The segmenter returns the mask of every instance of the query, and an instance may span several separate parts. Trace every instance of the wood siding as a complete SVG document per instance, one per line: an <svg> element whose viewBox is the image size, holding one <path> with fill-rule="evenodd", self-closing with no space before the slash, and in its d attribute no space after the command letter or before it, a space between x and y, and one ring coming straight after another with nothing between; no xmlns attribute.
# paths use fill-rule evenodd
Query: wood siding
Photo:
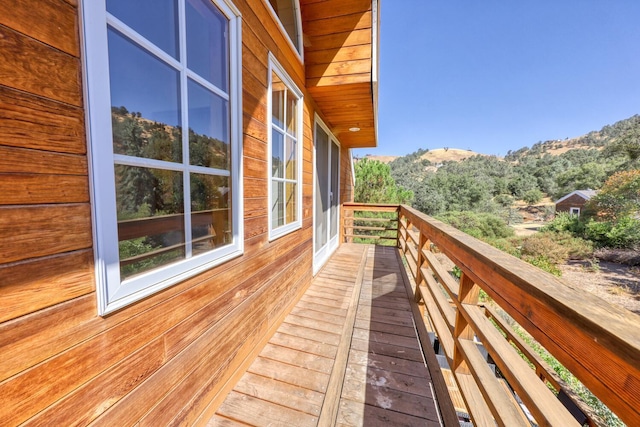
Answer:
<svg viewBox="0 0 640 427"><path fill-rule="evenodd" d="M587 201L582 197L576 194L556 204L556 212L570 212L571 207L578 208L582 209Z"/></svg>
<svg viewBox="0 0 640 427"><path fill-rule="evenodd" d="M208 419L290 308L310 284L312 266L313 118L318 108L306 88L306 68L289 45L263 0L234 0L243 17L242 44L244 216L245 254L105 317L97 316L85 115L83 95L78 2L70 0L9 0L0 2L0 236L0 425L82 425L92 422L98 425L139 425L196 424ZM267 240L267 169L267 69L270 51L304 93L303 152L303 228L274 241ZM342 200L351 200L352 184L349 152L342 149Z"/></svg>

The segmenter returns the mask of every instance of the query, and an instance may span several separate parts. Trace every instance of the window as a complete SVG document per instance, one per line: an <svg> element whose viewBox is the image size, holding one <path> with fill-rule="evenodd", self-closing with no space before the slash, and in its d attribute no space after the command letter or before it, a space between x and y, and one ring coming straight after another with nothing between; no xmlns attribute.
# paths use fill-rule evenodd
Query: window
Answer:
<svg viewBox="0 0 640 427"><path fill-rule="evenodd" d="M301 182L302 166L301 162L302 94L274 58L270 56L269 77L269 89L270 93L269 102L270 131L269 138L269 207L269 237L273 239L292 231L301 227L301 205L302 187Z"/></svg>
<svg viewBox="0 0 640 427"><path fill-rule="evenodd" d="M571 207L570 210L570 215L575 216L580 216L580 211L582 210L578 207Z"/></svg>
<svg viewBox="0 0 640 427"><path fill-rule="evenodd" d="M299 3L299 0L268 0L269 3L272 9L278 18L282 28L298 53L302 54L302 43L301 22Z"/></svg>
<svg viewBox="0 0 640 427"><path fill-rule="evenodd" d="M97 287L100 314L108 313L212 267L242 253L241 154L240 21L238 12L230 2L219 0L107 0L103 2L85 0L83 6L87 99L90 144Z"/></svg>

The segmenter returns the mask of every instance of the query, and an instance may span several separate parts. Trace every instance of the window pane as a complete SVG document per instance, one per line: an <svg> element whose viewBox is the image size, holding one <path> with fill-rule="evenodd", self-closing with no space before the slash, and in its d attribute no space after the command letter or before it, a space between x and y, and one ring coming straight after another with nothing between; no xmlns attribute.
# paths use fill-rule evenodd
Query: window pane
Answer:
<svg viewBox="0 0 640 427"><path fill-rule="evenodd" d="M296 112L297 98L290 92L292 91L287 91L286 98L286 107L287 129L287 133L295 134L297 130L297 116Z"/></svg>
<svg viewBox="0 0 640 427"><path fill-rule="evenodd" d="M192 252L196 255L230 243L232 238L232 223L230 197L231 195L230 178L221 176L198 174L191 174L190 178L191 188L192 230L192 237L193 241Z"/></svg>
<svg viewBox="0 0 640 427"><path fill-rule="evenodd" d="M284 128L284 104L285 88L284 84L278 76L274 73L272 73L272 123L281 128Z"/></svg>
<svg viewBox="0 0 640 427"><path fill-rule="evenodd" d="M228 91L228 78L229 60L226 34L228 34L228 21L210 0L187 0L186 5L187 56L187 67L224 91Z"/></svg>
<svg viewBox="0 0 640 427"><path fill-rule="evenodd" d="M296 221L297 217L297 194L296 187L297 187L295 183L286 183L286 207L285 205L286 213L286 223L288 224Z"/></svg>
<svg viewBox="0 0 640 427"><path fill-rule="evenodd" d="M113 143L114 153L177 162L182 162L179 76L177 71L162 62L120 34L110 29L108 33L110 86L112 111Z"/></svg>
<svg viewBox="0 0 640 427"><path fill-rule="evenodd" d="M229 103L205 88L189 79L188 84L189 126L189 139L190 161L191 165L210 167L229 170L230 166L229 123Z"/></svg>
<svg viewBox="0 0 640 427"><path fill-rule="evenodd" d="M184 248L185 236L184 229L182 173L173 171L119 165L115 165L118 230L121 278L125 279L139 273L159 267L184 258L185 254Z"/></svg>
<svg viewBox="0 0 640 427"><path fill-rule="evenodd" d="M284 225L284 183L280 182L272 182L272 228L276 228L280 226Z"/></svg>
<svg viewBox="0 0 640 427"><path fill-rule="evenodd" d="M284 149L284 136L281 132L274 128L272 131L272 176L274 177L283 178Z"/></svg>
<svg viewBox="0 0 640 427"><path fill-rule="evenodd" d="M294 6L296 0L269 0L272 7L278 16L289 37L297 49L300 50L300 46L298 44L298 22Z"/></svg>
<svg viewBox="0 0 640 427"><path fill-rule="evenodd" d="M292 137L286 136L286 149L285 153L286 165L286 179L297 179L297 147L297 143Z"/></svg>
<svg viewBox="0 0 640 427"><path fill-rule="evenodd" d="M177 0L107 0L107 11L126 24L144 37L178 60L179 45L178 40L178 21Z"/></svg>

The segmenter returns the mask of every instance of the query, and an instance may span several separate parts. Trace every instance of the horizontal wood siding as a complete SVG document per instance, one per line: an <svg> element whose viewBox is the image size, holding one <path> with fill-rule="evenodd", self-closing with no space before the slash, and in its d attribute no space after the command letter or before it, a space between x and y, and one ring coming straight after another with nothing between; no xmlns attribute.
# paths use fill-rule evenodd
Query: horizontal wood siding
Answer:
<svg viewBox="0 0 640 427"><path fill-rule="evenodd" d="M570 212L571 207L583 208L586 202L584 198L576 194L566 199L561 202L556 204L556 212Z"/></svg>
<svg viewBox="0 0 640 427"><path fill-rule="evenodd" d="M229 387L229 379L237 378L267 336L310 283L312 251L312 127L316 104L305 87L306 71L297 53L292 49L263 0L233 0L243 16L242 75L243 99L244 255L104 317L97 316L85 115L81 71L78 1L72 0L9 0L0 3L0 235L0 397L0 425L126 425L196 424L212 415ZM268 53L272 52L304 94L303 151L303 228L273 241L268 241L267 164L268 156L267 73ZM342 149L342 200L351 200L351 177L348 150ZM345 61L358 61L362 54L352 51L345 53Z"/></svg>

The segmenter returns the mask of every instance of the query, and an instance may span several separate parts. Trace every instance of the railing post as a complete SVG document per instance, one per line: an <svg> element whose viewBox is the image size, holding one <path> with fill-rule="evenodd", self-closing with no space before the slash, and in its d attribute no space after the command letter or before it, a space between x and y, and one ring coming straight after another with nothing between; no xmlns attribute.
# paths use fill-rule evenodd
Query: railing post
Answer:
<svg viewBox="0 0 640 427"><path fill-rule="evenodd" d="M473 340L475 334L471 326L459 310L457 310L454 331L454 344L453 364L452 369L457 373L469 375L470 371L464 359L458 346L458 341L462 339ZM478 302L480 287L473 282L468 276L462 273L459 284L458 300L460 303L459 307L462 307L462 304L477 304Z"/></svg>

